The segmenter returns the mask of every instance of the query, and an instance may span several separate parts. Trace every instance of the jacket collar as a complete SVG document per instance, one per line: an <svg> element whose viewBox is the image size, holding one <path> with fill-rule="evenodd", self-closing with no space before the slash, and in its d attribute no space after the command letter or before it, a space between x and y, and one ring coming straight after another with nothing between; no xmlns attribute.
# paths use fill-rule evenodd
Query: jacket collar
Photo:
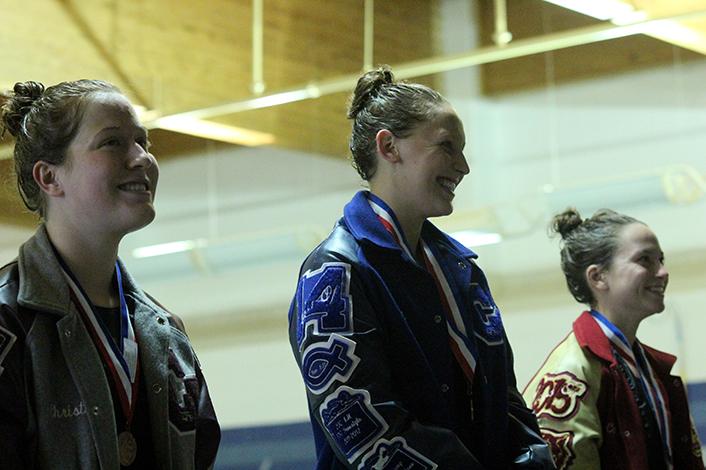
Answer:
<svg viewBox="0 0 706 470"><path fill-rule="evenodd" d="M65 315L70 312L72 305L69 287L65 279L58 259L50 240L44 224L42 224L31 238L26 241L20 248L18 257L19 281L18 304L28 308L61 315ZM140 291L127 271L122 262L118 260L123 280L124 291L138 294L141 298Z"/></svg>
<svg viewBox="0 0 706 470"><path fill-rule="evenodd" d="M579 344L583 349L587 349L595 356L612 365L618 365L612 351L610 341L605 335L598 324L588 311L584 311L573 323L573 330ZM651 363L656 370L663 375L669 374L677 358L670 354L662 352L640 343L647 356L652 359Z"/></svg>
<svg viewBox="0 0 706 470"><path fill-rule="evenodd" d="M344 208L344 220L350 232L357 241L366 241L383 248L402 252L402 249L382 224L368 202L369 197L390 214L397 225L400 226L393 211L382 199L368 191L364 190L358 192ZM448 245L462 257L477 258L477 254L444 233L426 219L422 227L421 236L425 241L435 244L439 242Z"/></svg>

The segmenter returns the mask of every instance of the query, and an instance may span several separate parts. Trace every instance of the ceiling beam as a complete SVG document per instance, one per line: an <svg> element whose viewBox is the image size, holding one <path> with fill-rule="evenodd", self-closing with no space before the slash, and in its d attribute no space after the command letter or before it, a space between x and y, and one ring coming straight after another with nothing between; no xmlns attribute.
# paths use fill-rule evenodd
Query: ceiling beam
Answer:
<svg viewBox="0 0 706 470"><path fill-rule="evenodd" d="M589 44L640 34L656 22L667 20L687 20L706 16L706 9L700 9L695 11L618 25L606 22L595 25L514 41L504 46L488 46L461 53L444 55L394 65L390 66L398 79L406 79L441 73L462 68L486 64ZM319 98L328 95L352 90L360 74L354 73L306 83L246 99L193 110L175 113L161 118L208 119L258 109L272 107L295 102ZM159 118L145 123L149 127L159 127Z"/></svg>

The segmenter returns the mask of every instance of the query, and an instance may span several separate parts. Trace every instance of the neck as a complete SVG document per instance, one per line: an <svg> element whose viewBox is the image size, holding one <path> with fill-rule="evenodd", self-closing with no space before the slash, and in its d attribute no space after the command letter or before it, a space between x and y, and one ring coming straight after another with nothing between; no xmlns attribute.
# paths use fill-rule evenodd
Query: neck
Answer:
<svg viewBox="0 0 706 470"><path fill-rule="evenodd" d="M118 294L113 281L117 257L119 240L111 240L106 237L102 238L93 234L87 234L69 227L47 221L46 226L49 237L53 245L78 281L91 302L95 305L105 307L114 307L119 305Z"/></svg>
<svg viewBox="0 0 706 470"><path fill-rule="evenodd" d="M404 237L407 242L412 253L416 258L417 254L417 246L419 242L422 226L425 220L423 217L418 216L411 210L407 208L403 201L398 201L394 194L379 188L375 189L371 187L371 192L384 201L393 211L399 223Z"/></svg>
<svg viewBox="0 0 706 470"><path fill-rule="evenodd" d="M599 305L595 309L605 316L607 319L621 331L632 348L636 338L636 334L640 321L633 319L621 314L610 308L603 308Z"/></svg>

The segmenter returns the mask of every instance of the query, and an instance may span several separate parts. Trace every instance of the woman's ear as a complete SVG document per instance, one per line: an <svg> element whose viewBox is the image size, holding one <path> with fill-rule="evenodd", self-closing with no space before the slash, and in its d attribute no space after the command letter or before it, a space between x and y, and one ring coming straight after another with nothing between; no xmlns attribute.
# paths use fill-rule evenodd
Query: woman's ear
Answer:
<svg viewBox="0 0 706 470"><path fill-rule="evenodd" d="M49 196L53 197L64 196L64 191L62 185L58 178L56 165L41 160L34 163L32 174L35 181L42 191Z"/></svg>
<svg viewBox="0 0 706 470"><path fill-rule="evenodd" d="M585 273L588 284L590 288L595 290L602 291L608 290L608 284L605 278L605 270L600 265L592 264L586 269Z"/></svg>
<svg viewBox="0 0 706 470"><path fill-rule="evenodd" d="M387 129L383 129L378 131L375 138L376 144L376 149L379 156L385 160L394 163L398 162L400 159L399 152L396 145L396 139L393 133Z"/></svg>

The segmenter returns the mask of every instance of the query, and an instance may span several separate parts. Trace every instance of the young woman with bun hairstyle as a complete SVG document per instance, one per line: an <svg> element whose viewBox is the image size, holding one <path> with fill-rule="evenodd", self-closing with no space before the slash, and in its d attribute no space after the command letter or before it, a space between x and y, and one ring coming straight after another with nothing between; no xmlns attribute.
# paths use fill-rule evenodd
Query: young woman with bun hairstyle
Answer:
<svg viewBox="0 0 706 470"><path fill-rule="evenodd" d="M318 469L477 469L552 468L550 452L540 437L535 417L524 403L516 387L511 350L486 279L473 252L436 228L427 218L451 214L455 189L470 170L464 155L465 137L463 126L452 106L438 92L420 84L397 82L386 66L360 76L347 115L353 122L350 146L355 168L371 189L358 192L344 208L342 216L327 239L305 259L289 314L291 346L304 379L316 445Z"/></svg>
<svg viewBox="0 0 706 470"><path fill-rule="evenodd" d="M114 85L98 80L77 80L46 88L38 82L18 83L2 97L2 130L15 136L14 160L19 192L27 208L39 214L41 222L35 234L20 247L18 257L0 269L0 467L11 469L103 469L136 468L203 469L212 467L221 434L200 366L179 319L140 289L118 258L118 246L124 235L148 225L155 216L153 202L159 173L157 163L149 149L148 135L126 97Z"/></svg>
<svg viewBox="0 0 706 470"><path fill-rule="evenodd" d="M603 208L585 221L574 208L554 216L552 230L562 237L561 264L569 290L577 301L590 307L574 321L572 331L551 353L524 391L525 398L537 415L543 437L550 444L557 469L651 470L676 469L703 469L700 443L691 420L684 385L679 377L670 374L676 357L642 344L636 337L640 321L665 309L664 296L669 277L658 240L648 226L633 218Z"/></svg>

